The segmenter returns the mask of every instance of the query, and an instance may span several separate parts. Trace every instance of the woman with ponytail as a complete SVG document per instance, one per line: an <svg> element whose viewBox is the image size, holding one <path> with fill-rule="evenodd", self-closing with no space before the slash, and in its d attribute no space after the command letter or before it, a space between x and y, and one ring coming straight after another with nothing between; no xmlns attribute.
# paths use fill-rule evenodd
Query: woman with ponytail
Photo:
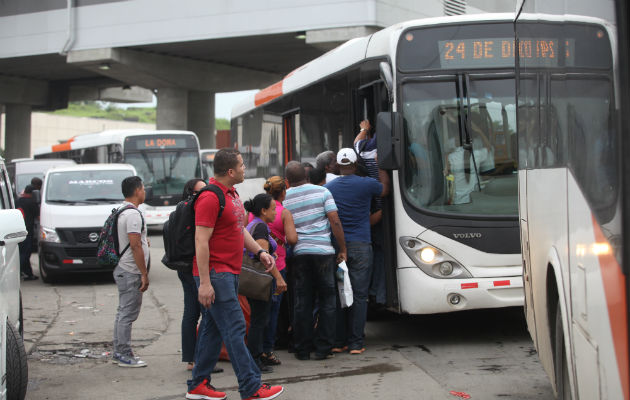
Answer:
<svg viewBox="0 0 630 400"><path fill-rule="evenodd" d="M252 217L251 221L246 228L259 245L270 254L274 255L278 249L278 245L275 239L271 236L268 224L274 221L276 217L276 204L271 195L267 194L258 194L252 199L245 202L244 207ZM272 298L268 301L264 301L248 298L251 311L250 326L247 338L247 345L250 352L261 372L265 373L273 371L272 367L262 361L263 349L263 344L265 336L265 330L269 321L272 302ZM280 294L287 290L287 286L283 277L276 266L271 270L271 274L274 278L275 287L274 294ZM255 256L250 253L250 257Z"/></svg>
<svg viewBox="0 0 630 400"><path fill-rule="evenodd" d="M268 224L270 228L271 235L276 241L278 245L276 264L277 268L284 279L287 280L286 259L286 245L294 245L297 241L297 234L292 215L289 211L283 208L282 203L286 195L286 184L284 179L279 176L273 176L266 181L263 187L266 193L272 196L276 205L276 216L274 220ZM266 329L263 348L262 361L267 365L280 365L280 361L273 351L275 344L276 334L281 303L284 293L273 294L269 322Z"/></svg>

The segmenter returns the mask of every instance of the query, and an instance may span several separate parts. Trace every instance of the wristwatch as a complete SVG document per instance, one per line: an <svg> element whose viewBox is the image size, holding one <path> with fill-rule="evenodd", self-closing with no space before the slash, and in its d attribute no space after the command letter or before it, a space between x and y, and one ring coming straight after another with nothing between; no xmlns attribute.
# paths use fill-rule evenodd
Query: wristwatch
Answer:
<svg viewBox="0 0 630 400"><path fill-rule="evenodd" d="M259 258L261 254L261 253L265 252L263 253L268 253L268 251L263 249L261 249L256 253L256 257Z"/></svg>

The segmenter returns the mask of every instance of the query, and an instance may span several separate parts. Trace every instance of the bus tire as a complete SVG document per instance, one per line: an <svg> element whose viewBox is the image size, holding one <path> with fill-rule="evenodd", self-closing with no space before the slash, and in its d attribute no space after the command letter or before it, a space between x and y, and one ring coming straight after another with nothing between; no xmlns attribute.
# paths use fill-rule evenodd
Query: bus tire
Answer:
<svg viewBox="0 0 630 400"><path fill-rule="evenodd" d="M555 324L554 353L554 365L557 395L558 400L572 400L569 376L568 365L566 355L564 334L561 310L559 301L556 306Z"/></svg>
<svg viewBox="0 0 630 400"><path fill-rule="evenodd" d="M7 321L6 324L7 329L6 334L7 341L6 348L6 378L7 400L22 400L25 398L28 381L28 373L27 358L23 340L11 323Z"/></svg>

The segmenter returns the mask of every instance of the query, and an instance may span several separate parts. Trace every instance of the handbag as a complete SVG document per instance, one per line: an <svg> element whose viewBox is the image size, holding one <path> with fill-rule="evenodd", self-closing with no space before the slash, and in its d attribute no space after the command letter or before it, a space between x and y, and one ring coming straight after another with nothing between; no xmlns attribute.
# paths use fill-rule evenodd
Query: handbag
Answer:
<svg viewBox="0 0 630 400"><path fill-rule="evenodd" d="M249 257L249 256L246 252L243 256L243 262L239 278L238 293L252 299L266 301L270 300L271 293L273 282L273 276L265 271L266 268L263 263Z"/></svg>

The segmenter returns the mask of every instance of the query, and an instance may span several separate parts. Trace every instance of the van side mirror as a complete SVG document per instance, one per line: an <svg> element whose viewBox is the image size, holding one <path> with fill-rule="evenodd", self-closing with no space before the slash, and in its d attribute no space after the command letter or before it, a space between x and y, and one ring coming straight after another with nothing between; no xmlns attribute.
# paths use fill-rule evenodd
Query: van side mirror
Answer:
<svg viewBox="0 0 630 400"><path fill-rule="evenodd" d="M145 186L145 202L150 201L153 199L153 191L152 186Z"/></svg>
<svg viewBox="0 0 630 400"><path fill-rule="evenodd" d="M399 169L400 151L400 136L399 132L402 125L402 118L400 114L396 112L380 112L377 116L376 132L377 138L377 155L379 168L386 170L394 170Z"/></svg>

